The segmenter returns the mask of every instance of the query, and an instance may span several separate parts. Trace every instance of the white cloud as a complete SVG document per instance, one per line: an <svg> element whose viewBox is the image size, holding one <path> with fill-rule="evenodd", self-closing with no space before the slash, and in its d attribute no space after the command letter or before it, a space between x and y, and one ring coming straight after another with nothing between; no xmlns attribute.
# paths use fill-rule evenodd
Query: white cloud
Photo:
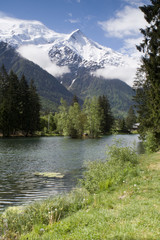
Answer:
<svg viewBox="0 0 160 240"><path fill-rule="evenodd" d="M128 84L132 86L135 76L137 68L139 64L141 55L136 48L136 45L139 45L142 41L143 37L140 33L140 28L146 28L147 23L144 18L143 14L138 7L140 5L144 5L144 1L149 1L147 0L123 0L131 6L127 5L121 10L116 12L114 17L102 22L98 22L101 27L104 31L107 38L110 37L114 38L121 39L123 46L118 50L126 56L126 62L125 66L115 67L109 67L105 66L105 68L97 70L96 75L112 79L117 78L122 80Z"/></svg>
<svg viewBox="0 0 160 240"><path fill-rule="evenodd" d="M124 43L123 47L119 50L122 54L126 54L132 56L134 58L139 58L142 54L137 50L136 45L138 45L142 42L143 38L144 37L139 37L135 38L130 38L124 39Z"/></svg>
<svg viewBox="0 0 160 240"><path fill-rule="evenodd" d="M143 27L145 27L146 23L142 12L137 8L136 8L129 6L124 6L126 7L122 10L117 12L114 18L112 18L106 21L100 22L98 22L101 27L105 32L106 36L109 37L123 38L129 36L137 36L135 35L139 34L139 29Z"/></svg>
<svg viewBox="0 0 160 240"><path fill-rule="evenodd" d="M56 63L50 61L49 57L47 53L47 51L45 51L41 48L37 46L33 45L26 45L28 46L23 46L18 49L18 52L24 57L31 61L32 61L37 64L45 70L47 71L55 77L59 77L66 73L70 72L69 68L66 66L60 67L56 65Z"/></svg>
<svg viewBox="0 0 160 240"><path fill-rule="evenodd" d="M78 3L82 2L80 1L82 0L77 0Z"/></svg>
<svg viewBox="0 0 160 240"><path fill-rule="evenodd" d="M136 61L131 65L130 63L129 66L117 66L119 67L113 66L106 66L102 69L97 70L94 74L95 76L99 77L103 77L107 79L119 79L123 81L132 87L134 79L135 78L136 70L138 66L137 62Z"/></svg>
<svg viewBox="0 0 160 240"><path fill-rule="evenodd" d="M78 23L81 21L78 19L68 19L69 22L73 24Z"/></svg>
<svg viewBox="0 0 160 240"><path fill-rule="evenodd" d="M136 56L130 57L126 55L124 55L124 64L120 66L107 66L107 65L102 69L98 69L96 72L92 73L94 75L98 77L102 77L106 79L119 79L123 81L132 87L134 82L137 70L140 64L140 58L139 58Z"/></svg>

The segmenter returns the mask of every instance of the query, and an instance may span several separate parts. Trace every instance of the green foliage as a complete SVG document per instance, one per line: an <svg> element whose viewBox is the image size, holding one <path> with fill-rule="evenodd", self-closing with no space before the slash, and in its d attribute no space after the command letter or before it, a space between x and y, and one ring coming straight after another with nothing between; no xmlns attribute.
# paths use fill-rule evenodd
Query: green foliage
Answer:
<svg viewBox="0 0 160 240"><path fill-rule="evenodd" d="M56 130L56 126L54 114L53 113L49 113L49 114L41 116L40 119L40 131L42 131L42 135L47 133L54 133L52 132Z"/></svg>
<svg viewBox="0 0 160 240"><path fill-rule="evenodd" d="M114 129L118 130L117 131L117 132L122 133L128 133L129 132L127 128L125 119L124 118L120 118L116 120L114 125Z"/></svg>
<svg viewBox="0 0 160 240"><path fill-rule="evenodd" d="M19 80L16 74L12 70L9 75L8 75L3 65L0 74L0 99L1 97L0 105L0 130L4 137L16 134L17 131L21 131L25 135L32 134L39 129L39 117L40 107L39 98L32 80L29 86L26 80L24 74L20 80Z"/></svg>
<svg viewBox="0 0 160 240"><path fill-rule="evenodd" d="M136 122L136 117L133 107L131 106L128 112L126 119L126 126L128 130L131 130L133 126Z"/></svg>
<svg viewBox="0 0 160 240"><path fill-rule="evenodd" d="M82 137L82 136L84 132L84 125L86 120L86 116L85 115L81 110L80 106L76 101L73 106L70 106L68 114L69 121L68 122L68 130L69 130L68 134L72 137Z"/></svg>
<svg viewBox="0 0 160 240"><path fill-rule="evenodd" d="M102 115L100 113L100 107L98 101L96 97L91 98L93 99L86 99L83 106L83 112L86 114L87 120L85 124L85 128L88 132L90 137L94 138L98 137L101 133L101 127Z"/></svg>
<svg viewBox="0 0 160 240"><path fill-rule="evenodd" d="M68 135L68 106L66 102L66 100L65 102L62 98L61 101L61 106L60 104L58 111L59 109L58 113L55 114L55 122L57 127L57 131L61 134L65 136L66 135Z"/></svg>
<svg viewBox="0 0 160 240"><path fill-rule="evenodd" d="M108 158L105 162L99 161L87 163L87 171L84 172L84 179L82 180L82 184L88 191L92 193L97 192L104 190L106 190L110 187L122 183L124 179L135 176L137 174L136 165L138 162L138 156L133 148L127 147L123 147L117 142L113 145L108 147L108 153L107 151Z"/></svg>
<svg viewBox="0 0 160 240"><path fill-rule="evenodd" d="M109 132L113 124L114 119L113 118L112 113L111 111L109 102L106 96L102 95L104 96L99 96L98 101L98 102L100 109L100 113L99 113L101 116L101 132L104 134Z"/></svg>
<svg viewBox="0 0 160 240"><path fill-rule="evenodd" d="M60 134L65 135L71 136L73 138L78 138L82 137L83 133L86 132L89 136L90 137L94 138L100 136L100 134L104 134L110 130L112 125L113 119L110 109L109 104L106 97L102 96L104 97L97 99L98 98L94 97L91 99L86 99L83 106L82 110L78 102L76 101L70 106L68 106L66 102L62 98L58 113L55 114L55 121L57 128L57 130ZM101 104L99 99L102 99Z"/></svg>
<svg viewBox="0 0 160 240"><path fill-rule="evenodd" d="M139 116L138 122L140 122L140 126L139 131L142 137L145 137L147 130L151 128L157 138L157 142L160 141L160 113L159 109L160 103L160 73L159 69L160 65L160 56L159 52L160 44L160 17L159 4L159 0L151 0L151 4L146 6L140 7L140 8L143 13L148 25L145 29L141 29L141 33L143 34L144 39L142 43L138 47L137 45L138 50L144 53L142 60L142 64L140 68L137 72L137 79L135 83L136 94L135 99L137 103L137 108Z"/></svg>
<svg viewBox="0 0 160 240"><path fill-rule="evenodd" d="M154 132L151 131L147 131L145 139L145 141L143 141L144 146L146 153L149 153L147 154L155 152L159 149L158 148L157 140L154 133Z"/></svg>

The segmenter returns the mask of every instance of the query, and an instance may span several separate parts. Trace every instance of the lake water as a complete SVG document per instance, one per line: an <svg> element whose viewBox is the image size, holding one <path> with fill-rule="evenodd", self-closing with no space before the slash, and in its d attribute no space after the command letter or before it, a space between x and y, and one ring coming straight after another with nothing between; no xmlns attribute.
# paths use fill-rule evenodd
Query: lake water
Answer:
<svg viewBox="0 0 160 240"><path fill-rule="evenodd" d="M85 162L99 159L106 160L107 143L109 145L113 144L115 136L106 136L98 139L71 139L67 137L52 137L20 138L0 139L0 210L4 210L5 207L27 204L33 201L42 199L69 191L75 186L77 178L81 177L84 165ZM139 142L138 135L117 135L115 139L123 139L125 145L131 146L134 142L138 148ZM57 172L63 174L65 178L50 178L42 176L37 176L36 173L41 173L44 172Z"/></svg>

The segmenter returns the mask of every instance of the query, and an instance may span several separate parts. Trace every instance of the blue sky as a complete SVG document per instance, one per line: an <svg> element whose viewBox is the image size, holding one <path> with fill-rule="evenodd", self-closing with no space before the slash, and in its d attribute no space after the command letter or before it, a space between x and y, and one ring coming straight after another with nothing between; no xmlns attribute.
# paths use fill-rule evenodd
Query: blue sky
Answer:
<svg viewBox="0 0 160 240"><path fill-rule="evenodd" d="M54 31L61 33L71 33L74 29L79 29L89 38L103 45L124 53L129 52L133 53L135 44L140 40L139 28L143 28L145 24L143 15L137 7L141 5L148 4L150 0L36 0L3 0L0 5L0 15L4 15L16 18L31 20L38 20Z"/></svg>

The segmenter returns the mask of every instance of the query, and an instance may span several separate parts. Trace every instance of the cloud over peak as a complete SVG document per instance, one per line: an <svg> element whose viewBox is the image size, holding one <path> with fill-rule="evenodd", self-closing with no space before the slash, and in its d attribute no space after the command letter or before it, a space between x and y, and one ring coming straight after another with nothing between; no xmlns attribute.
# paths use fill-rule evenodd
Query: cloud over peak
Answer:
<svg viewBox="0 0 160 240"><path fill-rule="evenodd" d="M42 68L47 71L52 75L55 77L61 77L63 74L71 72L70 71L68 67L69 66L58 66L55 62L51 62L50 58L49 60L48 52L41 48L41 47L34 45L24 45L26 46L21 46L18 50L19 53L24 57L31 61L32 61L37 64Z"/></svg>

